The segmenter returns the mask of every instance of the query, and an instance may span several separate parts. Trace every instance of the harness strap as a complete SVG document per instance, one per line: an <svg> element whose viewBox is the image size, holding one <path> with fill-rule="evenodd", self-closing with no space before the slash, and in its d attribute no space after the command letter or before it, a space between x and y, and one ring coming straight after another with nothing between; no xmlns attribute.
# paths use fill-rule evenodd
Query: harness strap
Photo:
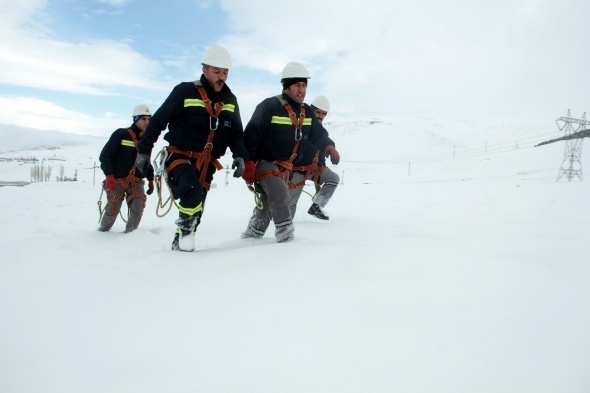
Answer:
<svg viewBox="0 0 590 393"><path fill-rule="evenodd" d="M170 153L184 156L188 158L177 158L171 161L166 168L167 173L170 175L173 169L179 165L183 164L187 164L193 167L195 170L200 172L200 176L199 179L203 187L208 190L210 189L210 184L205 181L207 170L209 164L213 165L218 171L223 169L223 165L219 161L219 160L211 156L205 157L203 156L207 154L203 152L183 151L173 146L167 146L166 150Z"/></svg>
<svg viewBox="0 0 590 393"><path fill-rule="evenodd" d="M317 151L313 160L312 164L307 165L305 166L301 166L293 167L291 172L305 172L304 176L301 180L296 183L289 183L288 186L289 189L294 189L304 184L314 173L318 172L318 167L317 163L318 161L319 151Z"/></svg>
<svg viewBox="0 0 590 393"><path fill-rule="evenodd" d="M144 206L147 199L147 197L144 193L140 193L137 188L137 183L145 184L143 179L136 177L135 174L136 165L134 163L128 175L122 178L115 179L117 183L121 184L122 188L122 192L118 194L107 197L107 200L112 203L113 203L121 199L125 198L127 203L129 203L135 198L140 198L143 200ZM138 140L135 134L130 127L127 130L132 140L137 152L138 150ZM127 189L131 183L132 188L132 192L125 197L125 193ZM114 214L114 204L112 207L112 214Z"/></svg>
<svg viewBox="0 0 590 393"><path fill-rule="evenodd" d="M290 119L295 129L295 134L293 147L291 155L288 160L278 160L272 161L278 166L278 170L271 170L260 173L256 175L256 182L270 176L276 176L280 177L285 181L293 167L292 161L296 158L299 142L302 136L302 128L305 118L305 107L301 104L301 111L299 117L297 117L294 111L289 103L283 100L281 96L276 96L283 105L287 111Z"/></svg>
<svg viewBox="0 0 590 393"><path fill-rule="evenodd" d="M137 152L138 150L138 140L135 134L132 130L133 129L129 128L127 130L133 142L136 149Z"/></svg>
<svg viewBox="0 0 590 393"><path fill-rule="evenodd" d="M188 157L188 159L175 159L167 166L166 170L169 175L176 166L183 164L190 164L195 170L200 172L199 180L202 186L209 191L211 184L206 182L207 169L210 163L218 170L224 169L217 158L211 156L211 152L213 147L213 140L214 134L217 129L219 122L219 116L224 106L224 102L217 102L213 107L210 99L209 99L205 89L197 80L195 85L205 105L205 108L210 117L210 129L204 149L200 152L188 151L183 151L173 146L166 147L166 151Z"/></svg>
<svg viewBox="0 0 590 393"><path fill-rule="evenodd" d="M147 197L144 193L140 193L137 188L137 183L145 184L143 179L136 177L130 173L129 175L123 178L116 179L117 183L121 184L122 192L118 194L112 195L107 198L108 202L113 203L121 199L125 198L126 202L129 203L135 198L139 198L143 200L144 208ZM130 184L132 188L132 192L125 197L125 193ZM111 213L114 214L114 204L111 209L113 209Z"/></svg>
<svg viewBox="0 0 590 393"><path fill-rule="evenodd" d="M321 175L326 168L326 165L322 165L320 166L319 166L317 171L313 177L313 179L314 183L318 184L319 180L319 179L321 176Z"/></svg>

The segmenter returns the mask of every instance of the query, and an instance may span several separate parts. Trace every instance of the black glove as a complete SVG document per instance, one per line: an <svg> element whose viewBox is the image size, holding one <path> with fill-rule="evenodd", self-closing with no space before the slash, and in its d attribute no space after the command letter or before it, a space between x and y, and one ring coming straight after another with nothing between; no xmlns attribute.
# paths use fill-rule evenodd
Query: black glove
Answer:
<svg viewBox="0 0 590 393"><path fill-rule="evenodd" d="M148 190L147 191L147 195L151 195L153 193L154 189L154 182L153 180L149 180Z"/></svg>
<svg viewBox="0 0 590 393"><path fill-rule="evenodd" d="M146 172L149 162L150 158L151 157L147 154L138 153L136 158L135 165L138 170L141 171L142 175L148 173Z"/></svg>
<svg viewBox="0 0 590 393"><path fill-rule="evenodd" d="M241 177L244 171L245 167L244 159L240 157L238 157L233 160L232 167L232 169L236 168L233 174L233 177L237 178Z"/></svg>

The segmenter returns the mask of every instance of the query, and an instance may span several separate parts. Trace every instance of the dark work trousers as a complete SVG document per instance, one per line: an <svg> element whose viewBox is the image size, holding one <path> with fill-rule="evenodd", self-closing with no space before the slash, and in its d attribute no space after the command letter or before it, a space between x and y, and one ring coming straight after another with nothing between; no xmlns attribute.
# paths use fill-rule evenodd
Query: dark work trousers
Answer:
<svg viewBox="0 0 590 393"><path fill-rule="evenodd" d="M203 186L199 180L200 172L196 171L192 165L188 163L178 164L169 175L169 183L174 199L179 199L179 217L176 223L181 230L194 232L199 224L204 210L205 201L207 196L207 191ZM209 165L206 181L211 182L215 168L211 165Z"/></svg>

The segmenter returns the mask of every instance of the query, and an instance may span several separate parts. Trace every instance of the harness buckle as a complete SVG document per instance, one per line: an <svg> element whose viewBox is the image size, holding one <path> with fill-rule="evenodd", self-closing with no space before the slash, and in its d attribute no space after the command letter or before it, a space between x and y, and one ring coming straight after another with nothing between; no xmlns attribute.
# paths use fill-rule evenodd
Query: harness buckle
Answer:
<svg viewBox="0 0 590 393"><path fill-rule="evenodd" d="M219 123L219 118L214 116L210 116L210 130L215 131L217 130ZM215 124L213 127L213 119L215 119Z"/></svg>
<svg viewBox="0 0 590 393"><path fill-rule="evenodd" d="M300 141L302 138L302 128L295 128L295 141Z"/></svg>
<svg viewBox="0 0 590 393"><path fill-rule="evenodd" d="M154 171L155 175L161 176L165 174L165 162L167 161L169 154L166 148L163 148L156 156L153 161L153 163Z"/></svg>

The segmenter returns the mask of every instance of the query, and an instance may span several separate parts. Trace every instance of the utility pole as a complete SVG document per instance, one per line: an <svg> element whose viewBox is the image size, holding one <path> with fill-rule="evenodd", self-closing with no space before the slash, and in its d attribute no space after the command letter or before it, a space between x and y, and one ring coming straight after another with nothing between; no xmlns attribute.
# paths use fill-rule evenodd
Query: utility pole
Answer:
<svg viewBox="0 0 590 393"><path fill-rule="evenodd" d="M558 118L556 122L560 130L564 130L565 135L564 136L565 144L564 155L556 182L557 182L565 175L569 183L574 177L578 177L582 182L583 180L581 156L583 142L583 138L578 138L568 139L571 135L584 129L590 124L590 121L586 121L586 112L582 115L581 119L572 118L569 108L568 110L567 116ZM577 124L576 130L572 125ZM561 127L559 123L563 123Z"/></svg>

